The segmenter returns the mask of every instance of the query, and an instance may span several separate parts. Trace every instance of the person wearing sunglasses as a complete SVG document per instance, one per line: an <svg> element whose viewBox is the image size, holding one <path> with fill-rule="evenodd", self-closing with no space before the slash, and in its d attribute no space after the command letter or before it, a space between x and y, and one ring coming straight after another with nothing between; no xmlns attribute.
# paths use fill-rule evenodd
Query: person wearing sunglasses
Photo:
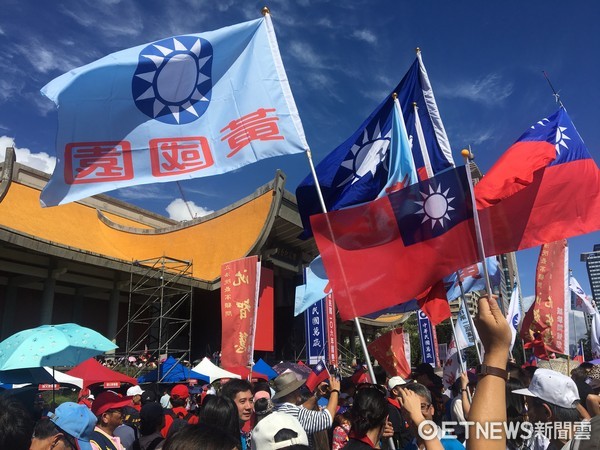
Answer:
<svg viewBox="0 0 600 450"><path fill-rule="evenodd" d="M114 435L115 429L122 424L124 419L123 408L130 403L130 398L126 397L122 397L115 393L110 391L106 391L97 395L92 405L92 412L97 418L97 423L90 441L94 450L126 450L121 443L120 438Z"/></svg>
<svg viewBox="0 0 600 450"><path fill-rule="evenodd" d="M90 439L93 433L97 420L87 406L70 402L65 402L57 407L54 413L49 412L47 416L38 421L34 429L31 443L30 450L92 450Z"/></svg>

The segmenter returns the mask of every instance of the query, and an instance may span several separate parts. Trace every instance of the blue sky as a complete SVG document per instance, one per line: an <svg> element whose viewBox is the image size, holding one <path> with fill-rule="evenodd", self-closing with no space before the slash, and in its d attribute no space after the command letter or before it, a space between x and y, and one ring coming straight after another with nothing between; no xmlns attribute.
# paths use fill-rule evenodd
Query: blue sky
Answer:
<svg viewBox="0 0 600 450"><path fill-rule="evenodd" d="M403 76L415 58L414 48L420 46L456 160L460 161L460 150L470 144L483 172L532 124L555 111L556 105L541 70L546 70L595 160L600 160L600 89L598 84L600 35L597 30L600 5L590 1L568 6L556 0L523 2L350 0L346 2L322 0L276 0L269 2L284 64L316 163L348 137ZM175 35L206 31L260 17L262 2L227 0L218 1L84 0L46 2L29 0L3 0L0 34L0 159L7 143L15 140L19 161L47 171L52 169L57 116L52 103L39 94L39 89L58 75L116 51ZM287 189L293 191L310 169L303 154L265 160L230 174L182 182L185 195L199 215L230 205L272 179L278 167L287 174ZM113 192L116 197L162 214L180 218L186 212L175 183L138 186ZM570 265L586 292L590 291L584 264L579 261L579 253L591 251L593 244L600 243L600 232L570 240ZM538 248L518 253L519 266L525 295L532 295Z"/></svg>

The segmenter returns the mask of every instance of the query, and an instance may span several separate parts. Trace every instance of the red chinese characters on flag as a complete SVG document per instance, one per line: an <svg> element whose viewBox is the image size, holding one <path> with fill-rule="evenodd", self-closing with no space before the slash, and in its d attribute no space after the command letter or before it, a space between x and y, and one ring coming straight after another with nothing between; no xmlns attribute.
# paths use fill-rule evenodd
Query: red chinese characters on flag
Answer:
<svg viewBox="0 0 600 450"><path fill-rule="evenodd" d="M398 375L404 378L408 378L411 372L411 368L405 357L404 340L403 328L396 328L380 337L368 345L368 351L379 363L389 375L394 376Z"/></svg>
<svg viewBox="0 0 600 450"><path fill-rule="evenodd" d="M214 165L214 161L208 141L205 137L199 136L192 137L164 138L151 139L149 143L152 172L152 175L157 177L178 175L197 171Z"/></svg>
<svg viewBox="0 0 600 450"><path fill-rule="evenodd" d="M112 182L132 179L134 175L130 143L126 141L119 142L80 142L67 144L65 150L65 160L64 173L65 183L70 184Z"/></svg>
<svg viewBox="0 0 600 450"><path fill-rule="evenodd" d="M224 368L244 366L248 366L253 357L253 346L258 300L258 256L252 256L223 264L221 270L221 300L222 328L221 363Z"/></svg>
<svg viewBox="0 0 600 450"><path fill-rule="evenodd" d="M275 116L268 116L269 113L275 113L275 108L268 109L260 108L256 111L246 115L236 120L231 121L227 126L221 129L221 133L228 132L221 139L221 141L226 141L232 151L227 155L227 159L233 156L246 146L255 140L265 141L276 140L282 140L285 138L279 134L280 132L277 123L279 118Z"/></svg>
<svg viewBox="0 0 600 450"><path fill-rule="evenodd" d="M540 337L547 352L552 352L562 354L568 354L568 346L569 342L568 335L569 326L568 321L568 312L570 305L570 295L568 277L568 251L566 239L542 245L536 272L536 295L534 303L526 314L524 318L521 330L521 335L525 341L535 343L535 335L539 333L538 342Z"/></svg>

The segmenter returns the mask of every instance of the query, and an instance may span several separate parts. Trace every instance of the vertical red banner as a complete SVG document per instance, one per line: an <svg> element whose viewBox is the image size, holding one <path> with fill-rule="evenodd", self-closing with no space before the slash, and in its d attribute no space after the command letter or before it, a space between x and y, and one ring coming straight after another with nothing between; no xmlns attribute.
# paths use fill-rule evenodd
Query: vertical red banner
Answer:
<svg viewBox="0 0 600 450"><path fill-rule="evenodd" d="M255 327L257 311L259 274L258 273L258 256L252 256L223 264L221 270L221 304L222 326L221 364L224 368L231 367L248 366L252 360Z"/></svg>
<svg viewBox="0 0 600 450"><path fill-rule="evenodd" d="M374 357L390 376L394 376L398 375L404 378L408 378L411 372L411 368L405 357L404 334L402 328L397 328L383 335L368 345L369 354Z"/></svg>
<svg viewBox="0 0 600 450"><path fill-rule="evenodd" d="M327 343L328 354L329 360L329 364L335 367L339 366L338 365L337 336L335 305L333 294L329 293L325 298L326 323Z"/></svg>
<svg viewBox="0 0 600 450"><path fill-rule="evenodd" d="M274 274L272 269L261 267L260 288L256 326L254 350L258 351L274 351Z"/></svg>
<svg viewBox="0 0 600 450"><path fill-rule="evenodd" d="M568 319L568 313L570 306L570 301L568 263L568 249L566 239L542 245L536 272L536 294L535 301L524 317L521 332L523 339L530 342L534 341L534 333L540 333L547 352L551 352L568 355L569 341L568 332L569 328Z"/></svg>

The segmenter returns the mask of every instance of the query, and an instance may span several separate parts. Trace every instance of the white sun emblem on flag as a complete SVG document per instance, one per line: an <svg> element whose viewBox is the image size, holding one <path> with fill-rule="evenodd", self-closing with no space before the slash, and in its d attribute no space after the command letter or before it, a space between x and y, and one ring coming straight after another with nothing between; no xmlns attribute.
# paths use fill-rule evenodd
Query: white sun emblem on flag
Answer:
<svg viewBox="0 0 600 450"><path fill-rule="evenodd" d="M565 148L566 149L568 149L568 146L565 140L570 140L572 139L565 134L564 135L564 131L568 129L565 127L557 126L555 143L556 142L555 146L557 154L560 155L561 150L561 146Z"/></svg>
<svg viewBox="0 0 600 450"><path fill-rule="evenodd" d="M210 90L212 89L211 76L212 47L208 41L194 36L180 36L160 41L149 45L141 51L137 68L132 80L132 86L133 98L138 108L146 115L162 122L174 124L189 123L199 118L208 107Z"/></svg>
<svg viewBox="0 0 600 450"><path fill-rule="evenodd" d="M385 136L381 136L380 125L378 122L370 137L366 128L365 128L362 141L359 145L355 144L351 147L351 152L348 158L341 163L341 166L352 171L350 175L337 185L338 187L346 184L351 181L352 185L368 173L374 176L378 167L385 158L390 142L391 129Z"/></svg>
<svg viewBox="0 0 600 450"><path fill-rule="evenodd" d="M415 213L417 214L423 214L422 224L429 220L430 220L432 229L439 223L443 228L445 219L449 221L451 220L448 214L449 211L453 211L455 209L449 203L454 200L454 196L449 198L447 196L449 189L442 192L442 188L440 184L435 191L431 185L429 187L429 193L420 192L420 193L424 201L414 201L422 208Z"/></svg>

